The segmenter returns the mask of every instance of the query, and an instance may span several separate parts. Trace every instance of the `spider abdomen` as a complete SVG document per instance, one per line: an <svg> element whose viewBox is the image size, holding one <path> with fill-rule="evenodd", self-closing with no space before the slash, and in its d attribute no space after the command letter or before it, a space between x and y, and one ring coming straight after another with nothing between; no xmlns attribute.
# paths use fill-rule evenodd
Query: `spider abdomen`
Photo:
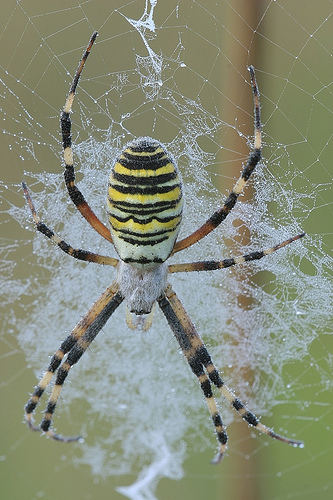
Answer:
<svg viewBox="0 0 333 500"><path fill-rule="evenodd" d="M110 174L107 202L110 228L113 241L120 258L124 261L142 267L164 262L172 252L179 230L182 213L182 184L178 170L170 156L159 142L146 137L138 139L127 146L115 163Z"/></svg>

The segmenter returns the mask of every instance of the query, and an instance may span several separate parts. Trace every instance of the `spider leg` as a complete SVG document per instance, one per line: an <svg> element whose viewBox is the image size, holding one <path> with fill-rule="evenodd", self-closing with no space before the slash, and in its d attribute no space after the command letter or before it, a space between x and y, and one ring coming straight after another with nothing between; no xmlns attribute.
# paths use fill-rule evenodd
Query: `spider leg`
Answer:
<svg viewBox="0 0 333 500"><path fill-rule="evenodd" d="M305 232L298 235L290 238L274 246L260 251L256 251L237 257L224 259L220 261L204 261L188 263L178 264L174 264L167 266L170 273L184 272L199 271L206 271L226 268L242 263L255 260L259 260L264 257L289 244L305 236Z"/></svg>
<svg viewBox="0 0 333 500"><path fill-rule="evenodd" d="M254 99L254 113L255 117L254 122L255 126L254 135L254 148L249 156L246 164L243 169L242 173L226 200L223 206L215 212L201 227L187 237L177 242L173 250L173 253L180 251L194 244L206 236L222 223L227 216L234 207L240 194L242 193L244 188L252 173L260 161L261 157L261 126L260 109L259 92L256 81L254 68L251 65L249 68Z"/></svg>
<svg viewBox="0 0 333 500"><path fill-rule="evenodd" d="M197 377L206 400L208 408L212 418L219 444L219 451L212 463L217 464L222 460L227 447L228 438L212 392L211 381L218 386L224 382L222 382L208 352L189 317L169 284L168 284L164 294L158 299L158 303L164 314L193 372ZM207 370L208 378L207 376L204 370Z"/></svg>
<svg viewBox="0 0 333 500"><path fill-rule="evenodd" d="M80 249L76 249L71 246L67 243L58 235L41 221L37 213L33 202L26 184L22 181L22 186L24 193L25 197L27 201L32 214L36 229L48 238L64 252L69 255L76 259L106 265L110 265L114 267L118 265L119 260L108 256L99 255L92 252Z"/></svg>
<svg viewBox="0 0 333 500"><path fill-rule="evenodd" d="M197 376L202 385L210 412L214 422L220 446L219 451L212 463L219 463L222 459L226 448L227 436L222 424L218 411L215 412L216 404L211 405L213 398L211 391L207 383L207 378L202 380L202 367L204 367L208 375L209 379L220 391L223 395L246 422L254 427L259 431L273 438L296 447L304 447L304 442L287 438L276 433L271 429L262 424L256 416L250 411L246 407L225 384L221 378L205 346L199 336L193 324L177 296L170 285L168 284L163 295L157 300L166 317L168 322L176 337L193 371Z"/></svg>
<svg viewBox="0 0 333 500"><path fill-rule="evenodd" d="M59 348L52 357L48 368L44 375L36 387L25 407L25 419L30 429L34 430L43 431L50 437L57 440L66 442L78 440L80 436L70 437L65 437L55 434L50 428L52 419L55 409L62 387L70 369L81 357L115 310L123 300L123 296L118 291L119 285L114 281L105 291L75 327L70 334L61 344ZM32 415L39 402L42 395L58 368L59 368L54 386L50 397L40 427L36 427L33 423ZM68 353L66 360L62 363L64 356Z"/></svg>
<svg viewBox="0 0 333 500"><path fill-rule="evenodd" d="M75 175L73 157L71 135L71 122L70 115L76 90L81 74L94 42L97 36L97 32L94 32L84 53L81 59L70 88L68 96L65 103L61 117L61 125L63 149L65 169L64 176L67 189L70 197L74 204L81 214L96 231L105 239L112 243L112 240L109 229L100 221L89 206L80 190L79 190L75 184Z"/></svg>

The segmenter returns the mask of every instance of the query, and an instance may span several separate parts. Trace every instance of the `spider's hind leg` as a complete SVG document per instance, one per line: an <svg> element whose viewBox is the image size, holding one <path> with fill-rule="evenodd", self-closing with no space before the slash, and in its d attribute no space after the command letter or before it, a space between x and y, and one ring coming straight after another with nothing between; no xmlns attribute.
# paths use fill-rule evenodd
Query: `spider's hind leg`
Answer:
<svg viewBox="0 0 333 500"><path fill-rule="evenodd" d="M114 281L105 291L62 343L60 347L52 357L48 368L41 380L36 387L31 397L25 407L25 418L28 425L31 430L40 430L44 432L53 439L65 442L70 442L80 439L80 436L67 437L56 434L50 427L52 422L52 418L64 383L70 369L81 357L115 310L123 300L123 296L118 291L119 285ZM43 419L39 428L33 424L33 414L46 388L57 370L58 370L55 384L51 393ZM64 356L68 353L67 357L64 361Z"/></svg>
<svg viewBox="0 0 333 500"><path fill-rule="evenodd" d="M200 338L194 326L180 301L170 285L168 284L163 295L157 300L187 359L192 370L198 378L205 396L215 427L220 447L219 451L212 463L219 463L222 459L226 449L227 439L227 435L222 423L211 389L210 381L217 387L225 398L247 423L268 436L296 447L304 447L303 442L288 438L280 435L264 425L259 420L234 394L225 384L221 378L204 344ZM203 373L205 369L209 378Z"/></svg>
<svg viewBox="0 0 333 500"><path fill-rule="evenodd" d="M78 335L78 325L65 340L61 344L58 350L53 355L49 365L41 380L39 382L30 398L25 406L25 419L30 429L34 431L41 431L40 427L33 424L33 414L45 390L51 381L54 374L60 365L66 353L70 351L77 341Z"/></svg>
<svg viewBox="0 0 333 500"><path fill-rule="evenodd" d="M228 437L215 401L212 390L211 381L218 387L223 384L206 348L198 335L194 326L170 285L167 285L165 292L158 300L159 305L163 312L172 330L175 335L192 371L197 377L205 397L208 408L212 418L219 444L219 450L211 463L216 464L220 463L224 456L227 446Z"/></svg>

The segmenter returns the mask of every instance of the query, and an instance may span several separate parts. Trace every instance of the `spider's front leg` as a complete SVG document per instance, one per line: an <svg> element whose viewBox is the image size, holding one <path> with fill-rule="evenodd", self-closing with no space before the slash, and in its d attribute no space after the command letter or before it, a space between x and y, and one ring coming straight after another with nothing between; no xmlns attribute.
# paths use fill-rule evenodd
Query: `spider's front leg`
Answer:
<svg viewBox="0 0 333 500"><path fill-rule="evenodd" d="M213 213L211 217L199 228L191 234L185 238L176 242L173 250L173 254L191 246L202 239L220 225L225 219L235 206L239 196L243 191L251 175L261 160L261 148L262 144L261 135L261 120L260 109L259 92L256 80L255 73L253 66L248 66L251 77L251 82L253 94L254 108L254 140L253 149L250 153L240 176L226 200L223 206Z"/></svg>
<svg viewBox="0 0 333 500"><path fill-rule="evenodd" d="M94 43L97 37L97 32L93 32L88 45L80 61L61 115L61 127L65 170L64 174L66 186L70 197L74 204L81 214L94 229L105 239L112 243L112 240L109 229L100 221L87 202L81 192L75 184L75 174L73 156L71 134L71 121L70 116L78 83L85 64Z"/></svg>

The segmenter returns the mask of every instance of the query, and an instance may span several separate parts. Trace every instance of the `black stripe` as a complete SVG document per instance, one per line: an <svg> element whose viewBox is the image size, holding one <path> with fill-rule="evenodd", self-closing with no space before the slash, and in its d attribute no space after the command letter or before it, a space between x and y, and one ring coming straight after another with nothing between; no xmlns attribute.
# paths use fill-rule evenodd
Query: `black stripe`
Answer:
<svg viewBox="0 0 333 500"><path fill-rule="evenodd" d="M38 386L37 386L33 394L33 396L35 396L39 398L41 397L44 392L44 389L42 387Z"/></svg>
<svg viewBox="0 0 333 500"><path fill-rule="evenodd" d="M254 414L249 411L247 411L245 415L241 417L246 421L246 422L255 427L256 426L258 425L259 421L258 419Z"/></svg>
<svg viewBox="0 0 333 500"><path fill-rule="evenodd" d="M124 259L124 262L129 263L137 263L144 264L159 263L163 263L164 261L164 259L155 258L153 259L148 259L145 257L140 257L139 259L129 258Z"/></svg>
<svg viewBox="0 0 333 500"><path fill-rule="evenodd" d="M120 238L123 238L123 235L128 235L139 238L151 238L157 236L163 235L167 233L174 232L176 228L180 223L180 220L173 228L167 229L162 229L159 231L152 232L138 233L134 231L132 231L128 229L117 229L112 226L114 230L118 234Z"/></svg>
<svg viewBox="0 0 333 500"><path fill-rule="evenodd" d="M171 181L177 177L176 171L170 172L170 173L153 176L153 175L146 177L138 177L134 175L130 175L120 174L113 170L111 176L116 180L125 184L132 185L143 185L162 184Z"/></svg>
<svg viewBox="0 0 333 500"><path fill-rule="evenodd" d="M199 345L196 350L193 356L197 358L203 366L207 367L207 366L212 364L212 360L211 357L206 348L205 345Z"/></svg>
<svg viewBox="0 0 333 500"><path fill-rule="evenodd" d="M237 201L237 199L239 195L233 192L231 192L227 198L224 206L213 214L209 219L208 222L214 226L215 227L217 227L227 216L235 205Z"/></svg>
<svg viewBox="0 0 333 500"><path fill-rule="evenodd" d="M46 414L47 413L53 414L55 410L56 404L57 403L49 402L48 402L46 410ZM45 430L44 428L41 429ZM45 419L46 418L42 419L45 420Z"/></svg>
<svg viewBox="0 0 333 500"><path fill-rule="evenodd" d="M39 386L37 386L33 394L33 397L37 397L38 399L36 402L32 400L32 398L31 397L25 406L25 410L27 414L29 414L33 412L38 404L38 400L40 399L44 392L44 389Z"/></svg>
<svg viewBox="0 0 333 500"><path fill-rule="evenodd" d="M61 126L62 134L63 148L71 147L71 122L70 117L68 112L63 111L61 117Z"/></svg>
<svg viewBox="0 0 333 500"><path fill-rule="evenodd" d="M207 379L202 382L201 384L201 388L204 394L205 398L209 398L213 397L213 393L212 390L211 385L208 379Z"/></svg>
<svg viewBox="0 0 333 500"><path fill-rule="evenodd" d="M153 221L158 221L156 222L164 223L169 222L174 219L181 216L181 211L177 214L170 216L164 217L156 217L156 216L145 218L138 218L131 215L127 217L122 217L115 214L109 211L108 210L108 215L113 218L122 223L125 223L131 220L135 223L141 224L142 225L147 224Z"/></svg>
<svg viewBox="0 0 333 500"><path fill-rule="evenodd" d="M41 422L40 427L43 432L48 432L49 429L51 425L51 419L46 419L45 416ZM53 415L53 412L52 413Z"/></svg>
<svg viewBox="0 0 333 500"><path fill-rule="evenodd" d="M144 204L138 203L136 204L132 202L120 201L115 202L108 195L108 200L110 204L117 208L122 207L118 210L126 212L126 206L130 210L127 210L128 213L139 214L139 215L143 213L147 214L152 213L152 214L156 213L156 208L159 207L159 212L173 208L179 204L181 197L176 200L151 203ZM146 210L150 208L152 210Z"/></svg>
<svg viewBox="0 0 333 500"><path fill-rule="evenodd" d="M126 148L127 149L131 150L133 152L147 152L152 153L158 149L159 148L163 149L161 145L156 141L153 140L149 138L141 138L129 144Z"/></svg>
<svg viewBox="0 0 333 500"><path fill-rule="evenodd" d="M170 163L173 163L169 157L166 157L164 152L151 156L150 155L144 156L133 156L123 152L123 156L117 159L117 162L126 168L130 170L146 169L147 170L156 170Z"/></svg>
<svg viewBox="0 0 333 500"><path fill-rule="evenodd" d="M25 411L28 415L29 414L33 413L38 403L38 400L37 402L33 402L30 398L28 402L25 406Z"/></svg>
<svg viewBox="0 0 333 500"><path fill-rule="evenodd" d="M209 377L212 382L215 386L219 388L223 386L224 384L216 368L214 370L209 373Z"/></svg>
<svg viewBox="0 0 333 500"><path fill-rule="evenodd" d="M58 357L58 356L54 354L51 359L50 366L49 364L48 370L49 372L54 373L58 368L62 361L63 357ZM73 345L75 344L76 340L74 339Z"/></svg>
<svg viewBox="0 0 333 500"><path fill-rule="evenodd" d="M216 427L221 426L219 427L223 427L223 424L221 416L218 413L212 416L212 418L213 422L215 426Z"/></svg>
<svg viewBox="0 0 333 500"><path fill-rule="evenodd" d="M219 441L222 445L225 445L227 443L228 439L227 433L224 430L220 432L217 432L217 436ZM214 463L213 461L212 463Z"/></svg>
<svg viewBox="0 0 333 500"><path fill-rule="evenodd" d="M264 252L262 251L255 251L246 255L244 255L244 260L247 261L257 260L261 259L264 255Z"/></svg>
<svg viewBox="0 0 333 500"><path fill-rule="evenodd" d="M136 215L141 216L146 216L151 215L155 216L156 212L156 208L155 207L146 209L145 205L144 207L140 206L139 205L137 209L131 207L127 208L123 207L118 207L117 204L113 203L113 208L117 209L125 214L127 213L134 216ZM174 208L177 203L175 205L171 206L169 205L164 208L160 208L158 213L160 214L166 211L169 211L170 208ZM113 216L113 215L112 211L108 211L109 216ZM181 212L179 212L179 217L181 214Z"/></svg>
<svg viewBox="0 0 333 500"><path fill-rule="evenodd" d="M135 195L139 194L144 195L153 195L167 193L172 191L176 189L177 187L180 188L180 186L178 183L168 186L160 186L160 185L143 188L136 185L126 186L119 185L110 183L109 186L118 192L125 194Z"/></svg>
<svg viewBox="0 0 333 500"><path fill-rule="evenodd" d="M47 227L44 223L40 222L39 221L36 225L37 230L46 236L46 237L51 239L55 234L54 232Z"/></svg>
<svg viewBox="0 0 333 500"><path fill-rule="evenodd" d="M261 149L254 149L251 153L247 163L243 170L242 174L242 178L247 181L251 175L254 169L257 165L259 162L261 158Z"/></svg>
<svg viewBox="0 0 333 500"><path fill-rule="evenodd" d="M244 404L237 398L233 401L232 406L236 409L234 410L238 411L244 408Z"/></svg>
<svg viewBox="0 0 333 500"><path fill-rule="evenodd" d="M168 235L162 238L156 239L155 239L152 241L150 241L138 240L134 238L130 238L123 235L119 235L120 238L124 241L132 245L143 246L152 246L160 243L170 238L169 237Z"/></svg>
<svg viewBox="0 0 333 500"><path fill-rule="evenodd" d="M62 366L61 365L58 371L55 383L55 385L63 385L67 377L69 372L70 366L67 369ZM77 346L74 346L74 348L77 348ZM84 350L82 353L83 354Z"/></svg>

